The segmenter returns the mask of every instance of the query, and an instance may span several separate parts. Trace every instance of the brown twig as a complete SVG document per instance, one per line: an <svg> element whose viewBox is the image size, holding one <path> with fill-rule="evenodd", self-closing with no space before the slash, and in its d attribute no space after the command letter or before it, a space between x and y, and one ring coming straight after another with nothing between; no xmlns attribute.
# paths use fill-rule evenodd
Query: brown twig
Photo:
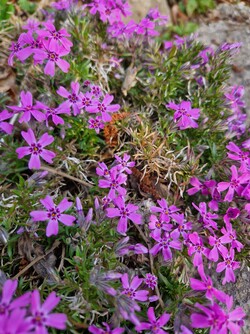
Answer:
<svg viewBox="0 0 250 334"><path fill-rule="evenodd" d="M60 242L61 241L56 240L53 245L52 248L43 255L37 257L32 261L17 274L13 277L13 279L17 279L21 276L30 268L35 264L41 260L45 257L52 252L53 252L53 250L59 246Z"/></svg>
<svg viewBox="0 0 250 334"><path fill-rule="evenodd" d="M92 187L94 185L89 183L88 183L84 181L72 176L58 170L54 169L54 168L42 165L40 168L42 170L47 171L51 173L59 175L65 178L71 179L71 180L84 185L88 187Z"/></svg>

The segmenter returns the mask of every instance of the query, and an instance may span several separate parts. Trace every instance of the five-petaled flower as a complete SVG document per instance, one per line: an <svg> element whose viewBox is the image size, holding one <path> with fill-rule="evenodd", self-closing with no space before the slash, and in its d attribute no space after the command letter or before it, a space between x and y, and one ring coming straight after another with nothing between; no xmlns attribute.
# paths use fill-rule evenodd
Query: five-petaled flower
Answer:
<svg viewBox="0 0 250 334"><path fill-rule="evenodd" d="M23 138L25 139L29 146L20 147L16 149L16 153L18 154L18 158L20 159L27 155L31 155L31 157L28 165L30 169L39 169L41 166L40 157L44 160L49 163L53 163L52 159L56 156L56 154L50 150L44 149L44 147L50 144L54 141L54 137L48 134L49 133L44 133L38 141L36 139L34 133L32 129L28 129L27 133L23 131L21 133Z"/></svg>
<svg viewBox="0 0 250 334"><path fill-rule="evenodd" d="M32 211L30 214L33 219L33 221L44 221L48 220L48 224L46 230L46 234L48 237L52 235L56 235L58 234L59 226L59 221L65 225L70 226L72 226L76 218L74 216L66 214L63 214L63 212L71 207L73 203L68 201L65 197L58 205L54 204L52 197L48 196L44 197L46 198L40 200L41 204L48 210L46 211Z"/></svg>
<svg viewBox="0 0 250 334"><path fill-rule="evenodd" d="M200 114L200 109L196 108L192 109L191 106L191 102L189 101L183 101L178 105L172 102L171 102L165 106L176 111L174 114L174 120L177 124L180 130L184 130L191 127L192 128L197 128L198 126L197 122L194 121L199 118Z"/></svg>
<svg viewBox="0 0 250 334"><path fill-rule="evenodd" d="M129 282L129 278L127 273L126 273L122 275L121 279L123 288L122 293L128 297L133 300L143 301L147 301L148 297L149 291L145 290L137 290L144 280L139 278L140 277L136 276L131 280L133 281Z"/></svg>

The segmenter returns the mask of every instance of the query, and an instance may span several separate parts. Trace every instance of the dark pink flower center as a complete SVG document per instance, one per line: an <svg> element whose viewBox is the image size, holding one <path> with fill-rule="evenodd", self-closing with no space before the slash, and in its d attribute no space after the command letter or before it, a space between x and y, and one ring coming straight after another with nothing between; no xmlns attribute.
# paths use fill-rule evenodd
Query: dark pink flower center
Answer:
<svg viewBox="0 0 250 334"><path fill-rule="evenodd" d="M119 186L118 185L117 181L115 181L113 180L111 184L111 188L114 189L115 189Z"/></svg>
<svg viewBox="0 0 250 334"><path fill-rule="evenodd" d="M90 98L84 97L82 99L82 106L85 107L83 106L88 106L92 103L91 102Z"/></svg>
<svg viewBox="0 0 250 334"><path fill-rule="evenodd" d="M79 100L78 96L74 93L72 93L72 94L68 96L68 98L71 103L75 103Z"/></svg>
<svg viewBox="0 0 250 334"><path fill-rule="evenodd" d="M125 295L132 299L136 298L135 297L135 290L130 288L126 288L123 292Z"/></svg>
<svg viewBox="0 0 250 334"><path fill-rule="evenodd" d="M22 49L20 45L20 43L16 42L18 43L15 43L13 47L13 51L16 52L20 51Z"/></svg>
<svg viewBox="0 0 250 334"><path fill-rule="evenodd" d="M196 245L195 248L195 250L199 253L203 252L204 248L204 247L200 245Z"/></svg>
<svg viewBox="0 0 250 334"><path fill-rule="evenodd" d="M0 304L0 314L4 314L7 310L8 309L8 305L4 303Z"/></svg>
<svg viewBox="0 0 250 334"><path fill-rule="evenodd" d="M121 216L124 218L128 216L129 212L130 211L126 208L121 208L120 211Z"/></svg>
<svg viewBox="0 0 250 334"><path fill-rule="evenodd" d="M61 35L60 32L55 31L54 30L51 34L53 38L57 40L61 39Z"/></svg>
<svg viewBox="0 0 250 334"><path fill-rule="evenodd" d="M59 55L54 52L50 52L49 50L48 54L48 58L51 62L52 61L56 62L58 60L59 56Z"/></svg>
<svg viewBox="0 0 250 334"><path fill-rule="evenodd" d="M56 114L56 112L55 108L48 108L47 110L47 114L48 113L52 115Z"/></svg>
<svg viewBox="0 0 250 334"><path fill-rule="evenodd" d="M91 90L93 94L98 96L101 92L100 88L95 86L94 87L93 86Z"/></svg>
<svg viewBox="0 0 250 334"><path fill-rule="evenodd" d="M46 320L46 319L43 312L36 312L33 317L32 322L34 325L43 326Z"/></svg>
<svg viewBox="0 0 250 334"><path fill-rule="evenodd" d="M162 238L160 242L161 247L165 248L169 247L170 239Z"/></svg>
<svg viewBox="0 0 250 334"><path fill-rule="evenodd" d="M25 109L26 111L30 111L32 108L32 106L30 105L26 106Z"/></svg>
<svg viewBox="0 0 250 334"><path fill-rule="evenodd" d="M231 258L227 258L225 261L225 263L228 268L232 267L233 262Z"/></svg>
<svg viewBox="0 0 250 334"><path fill-rule="evenodd" d="M31 154L40 155L42 152L42 146L39 144L34 143L32 144L31 145L29 149L31 153Z"/></svg>
<svg viewBox="0 0 250 334"><path fill-rule="evenodd" d="M47 215L49 219L55 220L59 219L61 214L59 209L57 208L52 208L48 211Z"/></svg>
<svg viewBox="0 0 250 334"><path fill-rule="evenodd" d="M97 109L98 107L99 112L106 112L107 108L106 107L103 103L98 103Z"/></svg>
<svg viewBox="0 0 250 334"><path fill-rule="evenodd" d="M237 188L239 185L239 181L237 179L233 179L230 183L230 186L234 188Z"/></svg>

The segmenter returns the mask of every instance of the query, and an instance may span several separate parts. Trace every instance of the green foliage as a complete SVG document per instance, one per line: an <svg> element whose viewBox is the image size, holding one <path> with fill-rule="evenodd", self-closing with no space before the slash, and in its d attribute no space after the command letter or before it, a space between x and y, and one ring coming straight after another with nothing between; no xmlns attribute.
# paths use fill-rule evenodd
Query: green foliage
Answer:
<svg viewBox="0 0 250 334"><path fill-rule="evenodd" d="M185 11L189 17L196 13L203 14L205 14L207 11L212 9L215 8L216 3L215 0L187 0L187 2L185 6L183 2L180 2L180 7L184 13Z"/></svg>
<svg viewBox="0 0 250 334"><path fill-rule="evenodd" d="M21 9L29 14L33 14L35 11L37 6L36 3L33 2L28 0L18 0L18 3Z"/></svg>
<svg viewBox="0 0 250 334"><path fill-rule="evenodd" d="M14 13L14 5L8 0L0 0L0 24L2 24L2 21L7 20L11 17L10 16Z"/></svg>

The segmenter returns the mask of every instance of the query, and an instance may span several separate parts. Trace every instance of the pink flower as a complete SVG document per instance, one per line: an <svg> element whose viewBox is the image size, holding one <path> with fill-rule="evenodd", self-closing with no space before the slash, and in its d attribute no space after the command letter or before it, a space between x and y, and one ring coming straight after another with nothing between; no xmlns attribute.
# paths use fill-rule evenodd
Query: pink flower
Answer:
<svg viewBox="0 0 250 334"><path fill-rule="evenodd" d="M23 112L23 113L19 120L20 123L25 122L29 122L31 118L31 115L38 121L40 122L45 120L45 116L43 113L39 111L37 105L33 105L33 97L30 91L26 92L26 94L23 90L20 94L21 100L21 106L10 106L8 107L16 112Z"/></svg>
<svg viewBox="0 0 250 334"><path fill-rule="evenodd" d="M230 169L231 169L232 174L231 181L229 182L219 182L217 188L219 192L221 192L227 189L228 189L228 191L225 197L224 201L232 202L234 195L235 190L237 194L240 195L243 189L242 184L246 183L249 179L250 178L250 174L248 173L246 173L240 176L239 178L238 173L236 166L232 165Z"/></svg>
<svg viewBox="0 0 250 334"><path fill-rule="evenodd" d="M213 301L214 297L218 299L220 301L224 303L225 303L227 295L224 292L217 289L213 287L213 283L211 278L210 277L205 275L203 264L202 264L198 266L198 271L202 280L202 281L192 278L190 278L190 285L193 290L206 292L205 297L212 301Z"/></svg>
<svg viewBox="0 0 250 334"><path fill-rule="evenodd" d="M91 113L100 113L103 121L106 122L112 121L111 120L112 118L109 113L117 112L120 108L120 105L118 104L110 105L113 100L114 97L112 95L108 95L108 93L104 98L102 102L100 101L93 101L91 106L88 106L84 109L87 109L85 110Z"/></svg>
<svg viewBox="0 0 250 334"><path fill-rule="evenodd" d="M199 202L199 208L196 204L192 203L192 204L199 212L201 216L201 218L204 224L204 227L208 229L211 232L213 232L213 230L217 230L218 229L217 224L214 220L214 219L218 219L218 215L217 214L213 214L207 211L206 203L205 202L201 202L200 204Z"/></svg>
<svg viewBox="0 0 250 334"><path fill-rule="evenodd" d="M167 333L165 334L169 333L162 329L163 326L168 322L170 318L170 314L164 313L163 313L157 320L155 315L154 308L152 307L150 307L147 312L149 322L142 322L138 325L136 326L136 330L137 332L141 332L143 330L150 331L150 333L158 334L162 334Z"/></svg>
<svg viewBox="0 0 250 334"><path fill-rule="evenodd" d="M218 238L215 236L209 236L209 245L213 247L210 252L208 258L212 261L217 262L219 258L219 253L222 254L222 255L227 253L227 249L224 245L223 247L223 243L225 243L222 239L222 237Z"/></svg>
<svg viewBox="0 0 250 334"><path fill-rule="evenodd" d="M99 182L98 184L100 188L110 188L108 195L109 198L113 200L116 196L116 192L117 193L121 196L124 196L126 193L126 189L121 186L126 183L127 177L125 174L119 172L116 168L112 168L110 171L110 178L104 179L99 180Z"/></svg>
<svg viewBox="0 0 250 334"><path fill-rule="evenodd" d="M118 163L117 167L119 171L124 172L128 173L126 174L131 174L132 172L130 168L135 166L135 162L134 161L130 161L129 163L130 158L130 154L129 156L126 152L123 156L124 157L120 157L117 155L115 155L116 162L118 162Z"/></svg>
<svg viewBox="0 0 250 334"><path fill-rule="evenodd" d="M68 226L72 226L76 218L71 215L65 214L63 214L64 211L68 209L72 206L72 202L70 202L65 198L56 206L53 201L52 197L48 196L44 197L46 198L40 200L41 204L48 210L46 211L32 211L30 214L33 219L33 221L44 221L48 220L48 224L46 228L46 236L57 235L58 233L59 226L59 221L65 225Z"/></svg>
<svg viewBox="0 0 250 334"><path fill-rule="evenodd" d="M148 297L149 291L145 290L137 290L142 283L143 283L143 279L141 279L137 276L134 277L130 283L129 282L128 274L126 273L122 275L121 279L123 288L122 293L128 297L133 300L143 301L147 301Z"/></svg>
<svg viewBox="0 0 250 334"><path fill-rule="evenodd" d="M12 42L12 44L10 48L11 52L11 53L8 59L8 64L9 66L13 66L13 60L14 56L15 56L20 59L20 55L22 51L23 47L26 43L24 39L25 33L22 33L19 37L17 42Z"/></svg>
<svg viewBox="0 0 250 334"><path fill-rule="evenodd" d="M149 229L153 230L158 229L166 231L171 231L173 227L173 225L172 224L168 224L160 219L159 219L154 215L150 215L149 222L148 227L149 225Z"/></svg>
<svg viewBox="0 0 250 334"><path fill-rule="evenodd" d="M241 164L239 171L243 173L248 171L250 164L249 152L243 152L237 145L232 142L231 142L225 147L232 152L227 153L228 157L232 160L239 161Z"/></svg>
<svg viewBox="0 0 250 334"><path fill-rule="evenodd" d="M182 245L180 241L178 239L178 232L174 231L170 233L166 232L164 232L162 237L162 235L161 230L158 229L153 231L150 235L157 243L150 249L150 253L154 256L161 251L162 251L163 257L165 261L166 261L172 260L172 253L171 248L175 249L180 250L182 249Z"/></svg>
<svg viewBox="0 0 250 334"><path fill-rule="evenodd" d="M221 231L223 234L224 235L220 238L222 243L231 243L231 247L234 248L236 248L239 253L243 247L244 247L242 243L237 240L236 231L232 228L232 224L228 223L226 224L226 228L223 227L221 230Z"/></svg>
<svg viewBox="0 0 250 334"><path fill-rule="evenodd" d="M103 329L94 325L89 326L88 329L89 332L95 334L120 334L124 332L126 330L123 328L118 327L120 328L111 329L111 328L108 324L103 322L104 323L102 323L105 328L106 329Z"/></svg>
<svg viewBox="0 0 250 334"><path fill-rule="evenodd" d="M50 46L54 48L59 47L62 45L66 50L70 50L70 49L73 45L73 43L66 37L70 37L70 34L64 28L57 31L54 25L50 22L45 22L43 24L47 30L38 30L37 32L38 36L40 36L43 38L48 37L50 42Z"/></svg>
<svg viewBox="0 0 250 334"><path fill-rule="evenodd" d="M67 99L66 101L61 104L60 104L59 108L62 109L67 108L65 109L70 109L70 107L72 107L74 116L80 114L80 110L78 104L80 99L79 98L79 94L80 84L77 82L71 82L71 88L72 92L70 92L63 87L61 85L57 91L58 94L63 97Z"/></svg>
<svg viewBox="0 0 250 334"><path fill-rule="evenodd" d="M235 282L235 279L234 270L238 269L240 267L240 263L235 261L234 260L234 255L235 253L233 248L230 248L230 252L224 255L223 256L224 261L223 262L219 262L216 269L216 272L223 272L221 271L225 270L225 276L222 283L223 285L227 283L228 282Z"/></svg>
<svg viewBox="0 0 250 334"><path fill-rule="evenodd" d="M197 267L203 263L202 260L202 255L203 255L208 258L209 254L209 249L205 247L204 247L202 239L199 236L197 232L193 232L195 233L189 234L189 240L190 240L192 244L189 245L188 250L188 255L190 256L194 254L193 263L195 267Z"/></svg>
<svg viewBox="0 0 250 334"><path fill-rule="evenodd" d="M27 133L23 131L21 133L23 138L25 139L29 146L27 146L21 147L16 149L16 153L18 154L18 158L20 159L27 155L31 155L31 157L28 165L30 169L39 169L41 166L40 159L40 155L43 160L44 160L49 163L53 163L52 159L57 155L53 152L43 148L50 144L54 141L54 137L50 135L47 133L43 134L39 140L37 141L35 137L34 133L32 129L28 129Z"/></svg>
<svg viewBox="0 0 250 334"><path fill-rule="evenodd" d="M64 124L64 119L57 115L64 114L70 115L70 108L65 107L61 108L60 107L56 108L53 108L46 105L38 101L36 105L37 108L45 111L47 113L45 114L46 120L46 126L48 127L50 119L55 125Z"/></svg>
<svg viewBox="0 0 250 334"><path fill-rule="evenodd" d="M144 278L144 282L150 289L154 290L157 285L157 282L158 278L154 275L150 274L152 273L147 273L145 279Z"/></svg>
<svg viewBox="0 0 250 334"><path fill-rule="evenodd" d="M7 122L4 122L8 119L12 118L13 114L8 112L7 110L3 110L0 114L0 129L5 132L5 133L10 134L12 133L14 128L13 125L12 125Z"/></svg>
<svg viewBox="0 0 250 334"><path fill-rule="evenodd" d="M194 121L198 119L200 115L200 109L194 108L196 109L191 109L191 102L189 101L182 101L178 106L177 104L170 102L170 103L166 105L166 107L177 111L174 114L174 121L178 123L177 124L180 130L184 130L191 127L192 128L197 128L198 124Z"/></svg>
<svg viewBox="0 0 250 334"><path fill-rule="evenodd" d="M54 44L50 45L49 41L45 41L43 42L44 46L44 50L38 50L36 51L34 56L34 60L39 63L43 63L44 60L46 60L46 64L44 69L44 73L51 76L52 78L55 74L55 65L56 65L65 73L67 73L69 69L70 65L68 62L63 59L61 59L61 57L66 55L70 52L63 47L64 46L59 46Z"/></svg>
<svg viewBox="0 0 250 334"><path fill-rule="evenodd" d="M31 305L30 309L31 315L27 318L30 322L35 333L47 333L47 327L52 327L61 330L65 330L66 326L67 316L62 313L51 313L52 310L59 304L60 298L56 296L56 292L51 292L41 306L39 290L33 290L31 297Z"/></svg>
<svg viewBox="0 0 250 334"><path fill-rule="evenodd" d="M204 195L208 195L211 193L210 188L214 187L216 185L216 181L212 180L206 181L203 183L200 182L197 177L192 177L189 182L194 187L189 189L188 188L187 192L189 195L193 195L198 192L201 191L201 194Z"/></svg>
<svg viewBox="0 0 250 334"><path fill-rule="evenodd" d="M151 212L160 212L160 219L165 222L168 223L169 223L170 219L172 216L172 214L180 210L175 206L174 205L168 206L168 204L165 199L162 198L161 200L157 200L157 202L160 206L160 208L156 206L153 206L150 208Z"/></svg>
<svg viewBox="0 0 250 334"><path fill-rule="evenodd" d="M134 212L138 210L138 206L136 206L132 204L125 204L125 201L123 197L119 196L113 200L113 203L118 207L116 208L110 208L106 209L107 213L107 217L112 218L116 217L120 217L118 222L117 229L118 233L122 234L126 234L128 221L129 220L136 224L141 224L142 222L142 218L140 214Z"/></svg>
<svg viewBox="0 0 250 334"><path fill-rule="evenodd" d="M172 215L172 219L176 222L174 231L176 231L178 235L178 236L182 235L185 241L186 240L187 240L189 232L190 231L192 230L192 222L187 222L187 221L184 216L184 214L181 214L175 213L173 214Z"/></svg>
<svg viewBox="0 0 250 334"><path fill-rule="evenodd" d="M90 129L94 129L99 135L100 130L102 130L103 129L105 125L100 116L95 117L97 118L90 118L88 121L89 125L88 128Z"/></svg>
<svg viewBox="0 0 250 334"><path fill-rule="evenodd" d="M0 314L0 333L3 334L7 334L5 333L12 334L32 334L35 332L31 331L32 327L29 321L25 318L26 314L26 310L24 309L18 308L13 310L8 314Z"/></svg>

